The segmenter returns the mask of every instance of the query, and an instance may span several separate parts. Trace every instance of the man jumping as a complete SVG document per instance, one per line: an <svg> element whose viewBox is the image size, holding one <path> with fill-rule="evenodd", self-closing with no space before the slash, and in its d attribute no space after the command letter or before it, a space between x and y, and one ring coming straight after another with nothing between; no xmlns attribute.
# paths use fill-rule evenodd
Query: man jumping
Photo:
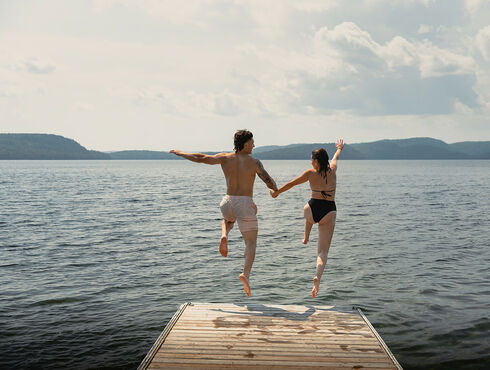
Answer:
<svg viewBox="0 0 490 370"><path fill-rule="evenodd" d="M246 295L250 297L250 289L249 278L255 255L258 228L257 213L257 208L253 201L253 187L256 174L262 179L269 189L277 190L276 183L267 172L260 161L251 156L254 145L253 133L246 130L238 130L234 136L234 153L221 153L214 155L207 155L200 153L185 153L179 150L171 150L170 152L194 162L214 165L220 163L227 183L227 192L220 204L220 208L223 215L221 240L219 249L222 256L226 257L228 252L227 243L228 234L236 220L246 246L244 256L244 268L239 277L243 284Z"/></svg>

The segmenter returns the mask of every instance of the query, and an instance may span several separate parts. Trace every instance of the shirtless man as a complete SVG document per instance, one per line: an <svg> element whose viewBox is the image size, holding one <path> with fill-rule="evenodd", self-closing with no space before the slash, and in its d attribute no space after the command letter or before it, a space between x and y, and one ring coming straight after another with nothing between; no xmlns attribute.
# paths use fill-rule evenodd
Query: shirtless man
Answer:
<svg viewBox="0 0 490 370"><path fill-rule="evenodd" d="M185 153L179 150L171 150L170 152L194 162L214 165L220 163L227 183L227 192L220 204L220 208L223 215L221 240L219 249L222 256L226 257L228 252L227 243L228 234L236 220L246 246L244 256L244 268L239 277L243 284L246 295L250 297L250 289L249 278L255 255L258 228L257 213L257 208L253 201L253 187L256 175L262 179L269 189L277 190L276 184L264 168L261 162L250 155L254 147L253 133L246 130L240 130L235 133L234 140L234 153L221 153L214 155L207 155L200 153Z"/></svg>

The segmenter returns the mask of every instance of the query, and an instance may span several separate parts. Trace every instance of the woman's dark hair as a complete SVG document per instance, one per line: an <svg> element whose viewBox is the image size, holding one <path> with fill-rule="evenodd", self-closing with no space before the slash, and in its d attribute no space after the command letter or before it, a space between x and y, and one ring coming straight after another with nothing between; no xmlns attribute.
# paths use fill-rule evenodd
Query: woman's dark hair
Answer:
<svg viewBox="0 0 490 370"><path fill-rule="evenodd" d="M253 138L253 134L250 131L246 130L239 130L235 133L234 138L234 151L237 152L242 150L244 146L245 143L249 140Z"/></svg>
<svg viewBox="0 0 490 370"><path fill-rule="evenodd" d="M320 148L313 151L312 152L312 159L317 160L318 160L319 166L317 173L318 173L327 180L327 172L331 171L329 164L329 158L328 154L326 150L322 148Z"/></svg>

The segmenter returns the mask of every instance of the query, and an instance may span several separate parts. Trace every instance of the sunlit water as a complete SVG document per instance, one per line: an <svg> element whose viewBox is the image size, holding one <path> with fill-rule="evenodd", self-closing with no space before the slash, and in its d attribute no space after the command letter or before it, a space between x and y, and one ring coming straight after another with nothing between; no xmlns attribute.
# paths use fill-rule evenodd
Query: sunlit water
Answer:
<svg viewBox="0 0 490 370"><path fill-rule="evenodd" d="M315 225L308 247L301 244L303 228L302 209L309 196L306 184L295 188L275 199L271 198L264 184L257 179L255 198L259 211L259 241L251 280L253 297L245 297L238 276L243 264L243 243L236 228L231 233L229 257L225 259L219 255L220 215L218 205L226 189L219 166L207 166L181 161L0 161L0 367L41 369L70 368L135 369L179 305L187 301L209 302L332 305L339 307L360 306L403 366L407 368L449 368L482 369L490 366L490 161L341 161L337 178L337 222L327 265L318 298L311 299L311 286L315 265L317 230ZM263 161L271 175L281 184L308 168L308 161Z"/></svg>

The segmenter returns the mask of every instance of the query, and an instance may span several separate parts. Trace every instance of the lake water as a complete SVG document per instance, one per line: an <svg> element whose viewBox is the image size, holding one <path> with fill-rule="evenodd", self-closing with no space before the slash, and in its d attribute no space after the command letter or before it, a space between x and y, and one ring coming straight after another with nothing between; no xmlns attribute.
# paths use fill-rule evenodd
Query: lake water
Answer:
<svg viewBox="0 0 490 370"><path fill-rule="evenodd" d="M332 305L343 308L359 305L405 369L489 369L490 365L490 161L340 161L337 179L337 223L319 296L311 299L311 282L315 270L317 229L314 225L309 246L301 245L303 226L302 209L308 198L307 184L301 185L272 200L265 185L257 178L255 192L260 228L256 258L251 278L252 298L245 297L238 276L243 265L243 243L236 227L231 231L228 258L222 258L218 251L221 215L218 206L226 187L219 167L180 161L0 161L0 368L52 369L63 368L135 369L176 310L185 301L208 302ZM308 161L262 161L279 185L298 175L310 165Z"/></svg>

